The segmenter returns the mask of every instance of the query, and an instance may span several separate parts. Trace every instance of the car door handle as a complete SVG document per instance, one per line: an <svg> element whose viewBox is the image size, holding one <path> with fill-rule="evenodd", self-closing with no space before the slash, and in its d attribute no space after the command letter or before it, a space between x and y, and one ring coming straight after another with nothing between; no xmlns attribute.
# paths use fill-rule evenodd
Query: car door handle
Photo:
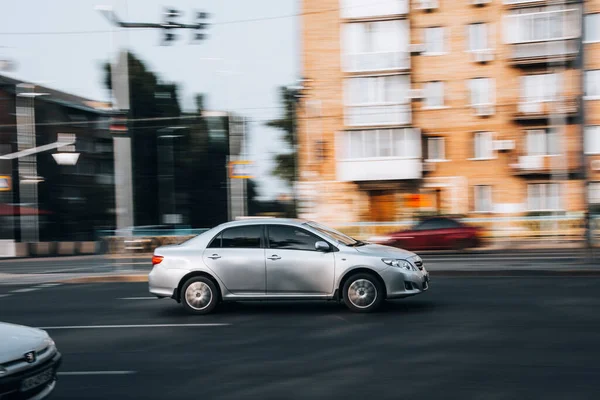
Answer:
<svg viewBox="0 0 600 400"><path fill-rule="evenodd" d="M277 255L273 255L270 257L268 257L268 259L273 260L277 260L281 259L281 257Z"/></svg>
<svg viewBox="0 0 600 400"><path fill-rule="evenodd" d="M208 258L210 258L214 260L217 259L221 258L222 257L217 254L213 254L212 256L208 256Z"/></svg>

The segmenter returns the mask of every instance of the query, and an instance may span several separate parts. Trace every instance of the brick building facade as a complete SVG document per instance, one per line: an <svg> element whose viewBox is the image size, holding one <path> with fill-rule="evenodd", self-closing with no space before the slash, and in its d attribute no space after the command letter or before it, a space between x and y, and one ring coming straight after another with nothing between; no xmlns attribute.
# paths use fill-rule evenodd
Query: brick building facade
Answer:
<svg viewBox="0 0 600 400"><path fill-rule="evenodd" d="M305 85L298 125L300 180L298 188L301 216L338 224L360 221L392 222L425 213L453 214L479 218L552 214L580 215L590 205L600 202L600 140L600 70L600 0L582 2L515 0L302 0L302 42Z"/></svg>

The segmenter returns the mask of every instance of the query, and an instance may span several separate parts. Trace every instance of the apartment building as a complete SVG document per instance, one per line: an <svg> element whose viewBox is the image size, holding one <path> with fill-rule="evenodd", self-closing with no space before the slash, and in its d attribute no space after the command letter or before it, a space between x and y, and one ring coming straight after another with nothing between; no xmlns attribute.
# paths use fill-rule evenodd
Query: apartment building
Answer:
<svg viewBox="0 0 600 400"><path fill-rule="evenodd" d="M549 213L582 213L588 202L600 204L600 93L600 0L582 2L539 0L303 0L302 17L303 69L305 88L299 119L300 215L335 223L357 221L396 221L415 214L430 212L481 217L535 215Z"/></svg>

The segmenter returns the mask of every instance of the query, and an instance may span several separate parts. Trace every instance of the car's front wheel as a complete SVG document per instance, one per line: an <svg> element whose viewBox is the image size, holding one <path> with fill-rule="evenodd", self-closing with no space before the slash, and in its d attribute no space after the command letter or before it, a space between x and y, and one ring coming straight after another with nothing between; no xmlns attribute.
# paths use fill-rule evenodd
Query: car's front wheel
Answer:
<svg viewBox="0 0 600 400"><path fill-rule="evenodd" d="M209 279L202 276L190 278L184 285L181 294L181 303L188 312L195 314L207 314L213 311L218 302L218 292L214 283Z"/></svg>
<svg viewBox="0 0 600 400"><path fill-rule="evenodd" d="M343 286L343 299L345 304L351 311L358 312L371 312L376 310L380 306L384 299L384 290L380 282L373 275L366 273L359 273L346 280Z"/></svg>

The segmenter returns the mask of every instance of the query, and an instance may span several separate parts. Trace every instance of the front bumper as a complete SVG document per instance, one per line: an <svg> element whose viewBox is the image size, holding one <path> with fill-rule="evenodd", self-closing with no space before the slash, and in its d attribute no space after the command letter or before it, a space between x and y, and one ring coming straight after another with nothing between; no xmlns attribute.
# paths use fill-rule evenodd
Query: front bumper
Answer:
<svg viewBox="0 0 600 400"><path fill-rule="evenodd" d="M58 351L52 358L48 360L23 371L9 375L0 379L0 400L40 400L46 398L54 389L56 385L56 373L62 362L62 356ZM30 378L50 368L52 368L52 379L46 383L27 391L21 391L21 384L25 379Z"/></svg>
<svg viewBox="0 0 600 400"><path fill-rule="evenodd" d="M395 267L390 267L381 273L383 279L386 285L387 299L403 298L416 295L424 292L428 290L430 281L429 274L425 268L418 271L408 271L404 269Z"/></svg>

